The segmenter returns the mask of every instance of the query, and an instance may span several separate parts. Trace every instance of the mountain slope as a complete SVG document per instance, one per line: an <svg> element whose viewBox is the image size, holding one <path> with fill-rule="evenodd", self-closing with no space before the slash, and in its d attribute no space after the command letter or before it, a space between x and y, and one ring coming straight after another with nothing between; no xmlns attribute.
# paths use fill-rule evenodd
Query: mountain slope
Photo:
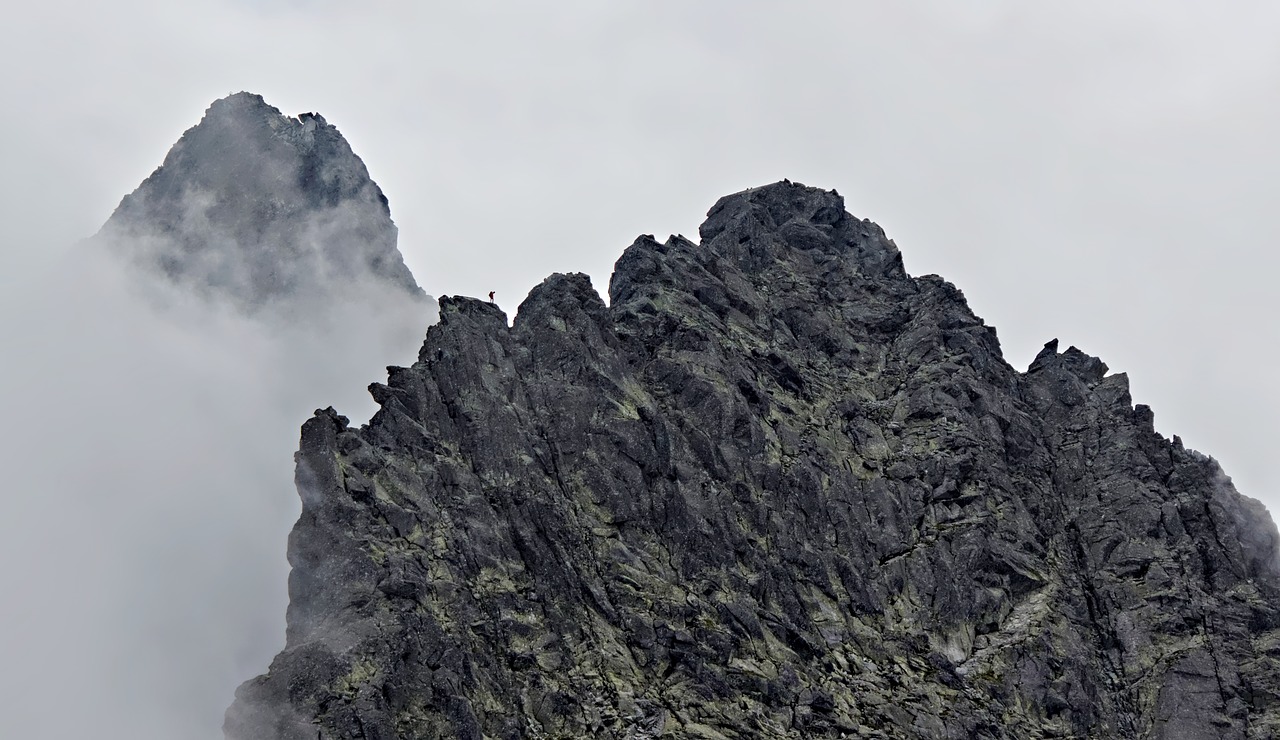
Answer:
<svg viewBox="0 0 1280 740"><path fill-rule="evenodd" d="M1264 738L1280 732L1280 566L1277 531L1261 505L1236 493L1215 462L1155 433L1149 408L1131 405L1126 378L1078 350L1048 345L1025 374L1004 363L994 330L972 314L958 289L936 276L912 278L879 226L850 216L836 193L784 182L722 198L701 228L701 243L640 237L618 260L606 307L583 275L553 275L530 293L510 327L496 305L447 297L415 363L370 388L381 410L358 430L330 408L304 423L296 477L304 509L292 535L288 644L266 674L241 686L225 727L228 738L434 738L1063 737Z"/></svg>
<svg viewBox="0 0 1280 740"><path fill-rule="evenodd" d="M258 95L242 92L214 102L197 125L188 130L170 150L161 166L120 204L97 237L189 290L227 300L248 311L289 302L335 300L370 286L425 299L396 246L397 233L385 197L339 131L314 112L288 118Z"/></svg>

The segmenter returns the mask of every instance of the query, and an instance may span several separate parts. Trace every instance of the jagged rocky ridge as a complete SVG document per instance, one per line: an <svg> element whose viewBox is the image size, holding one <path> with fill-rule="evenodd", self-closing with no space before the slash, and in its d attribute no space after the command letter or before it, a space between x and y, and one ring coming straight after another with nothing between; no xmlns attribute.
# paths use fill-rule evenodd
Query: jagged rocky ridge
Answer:
<svg viewBox="0 0 1280 740"><path fill-rule="evenodd" d="M242 92L214 102L197 125L188 130L170 150L161 166L121 203L95 238L188 290L255 312L267 306L324 304L371 291L389 291L419 300L427 300L403 261L386 198L340 132L316 112L288 118L257 94Z"/></svg>
<svg viewBox="0 0 1280 740"><path fill-rule="evenodd" d="M330 408L304 423L296 472L304 510L289 541L291 575L287 646L265 675L242 685L225 723L228 738L512 738L1033 737L1268 738L1280 733L1280 572L1276 529L1260 504L1236 493L1215 462L1155 433L1149 408L1132 405L1125 377L1073 347L1060 354L1052 341L1023 374L1003 361L995 332L970 311L960 291L937 276L911 277L880 227L847 214L839 195L786 182L723 197L701 227L701 243L640 237L618 260L605 306L584 275L554 275L532 291L510 326L495 304L447 297L415 363L370 388L382 410L358 430Z"/></svg>

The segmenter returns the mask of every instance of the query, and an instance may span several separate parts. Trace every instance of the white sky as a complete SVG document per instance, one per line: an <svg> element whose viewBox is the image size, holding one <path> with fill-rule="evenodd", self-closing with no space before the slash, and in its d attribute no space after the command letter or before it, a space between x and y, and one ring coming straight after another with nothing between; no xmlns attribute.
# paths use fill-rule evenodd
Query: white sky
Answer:
<svg viewBox="0 0 1280 740"><path fill-rule="evenodd" d="M1135 401L1153 406L1159 430L1219 459L1242 492L1280 508L1280 474L1268 458L1280 396L1269 371L1280 357L1273 292L1280 155L1280 5L1269 2L754 2L273 2L223 1L90 3L51 0L7 9L0 31L0 306L5 345L0 367L6 506L4 657L29 669L0 695L26 737L72 737L79 719L36 717L72 698L60 672L78 671L60 630L90 630L82 644L151 645L148 626L85 628L106 608L87 603L77 619L54 615L76 594L120 607L163 545L127 550L146 531L182 520L223 600L240 610L189 622L178 643L215 631L207 649L240 656L216 686L176 677L174 692L194 691L156 738L186 720L194 737L212 737L231 685L265 666L278 635L245 641L240 632L281 628L284 536L293 502L288 454L309 408L358 395L383 361L322 378L259 424L241 404L274 396L257 370L272 352L249 353L221 376L216 352L243 340L242 329L211 331L209 343L154 338L159 329L122 307L123 333L104 302L67 294L67 246L94 231L216 97L249 89L289 114L318 110L344 133L389 198L406 260L428 293L482 295L493 289L510 313L533 285L553 271L587 271L603 293L613 261L638 233L695 235L704 213L720 195L786 178L842 192L852 213L878 221L899 245L911 274L939 273L963 289L976 313L998 328L1009 362L1020 369L1054 336L1130 375ZM114 437L120 457L136 454L117 430L147 430L186 405L143 392L147 367L168 394L189 393L188 376L207 379L203 405L227 410L210 435L260 435L227 510L101 475L110 459L93 440ZM101 661L83 669L124 717L153 710L155 699L121 689L145 666ZM106 533L65 523L83 511L64 487L89 480L128 505ZM244 593L208 553L222 548L269 558L270 577ZM88 559L118 564L93 571L93 587L66 573ZM171 677L201 669L148 653L145 660L166 664ZM262 511L272 512L270 525L244 524Z"/></svg>

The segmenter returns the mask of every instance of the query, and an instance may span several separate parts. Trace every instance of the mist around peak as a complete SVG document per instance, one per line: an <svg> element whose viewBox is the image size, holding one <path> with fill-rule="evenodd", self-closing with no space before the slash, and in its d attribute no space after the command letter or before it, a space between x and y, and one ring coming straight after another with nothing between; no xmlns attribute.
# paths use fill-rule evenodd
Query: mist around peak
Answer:
<svg viewBox="0 0 1280 740"><path fill-rule="evenodd" d="M256 95L242 92L214 102L197 125L186 131L154 173L122 201L95 239L146 270L162 274L189 292L232 301L248 312L272 311L344 301L368 291L401 293L410 298L426 299L397 249L397 233L386 198L337 128L315 112L289 118Z"/></svg>
<svg viewBox="0 0 1280 740"><path fill-rule="evenodd" d="M38 238L20 247L56 256L2 298L0 337L6 347L0 409L17 431L6 444L8 507L0 522L0 584L9 605L0 642L0 693L27 698L8 708L6 736L40 738L220 739L223 713L237 684L263 670L283 644L287 572L283 542L299 510L292 479L299 424L317 407L335 405L355 420L366 418L376 407L364 389L391 364L411 362L437 310L402 264L385 199L340 136L319 115L288 119L253 95L219 100L93 239L72 246Z"/></svg>

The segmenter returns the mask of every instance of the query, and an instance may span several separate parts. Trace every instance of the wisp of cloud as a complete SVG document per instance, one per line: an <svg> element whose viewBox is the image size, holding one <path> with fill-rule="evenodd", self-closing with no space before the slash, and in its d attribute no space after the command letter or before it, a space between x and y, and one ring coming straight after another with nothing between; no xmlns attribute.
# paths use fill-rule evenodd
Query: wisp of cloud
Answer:
<svg viewBox="0 0 1280 740"><path fill-rule="evenodd" d="M398 291L355 290L335 284L332 302L310 301L307 311L243 313L231 304L199 296L141 273L94 242L62 250L57 264L7 298L0 325L7 358L0 368L0 407L13 427L3 454L10 503L0 522L0 586L6 595L5 628L0 636L0 695L23 698L8 707L5 734L31 738L216 738L236 684L262 671L283 643L287 533L299 510L292 480L298 426L319 406L334 405L354 420L367 417L375 407L362 388L385 375L384 365L411 362L434 313L433 303Z"/></svg>

